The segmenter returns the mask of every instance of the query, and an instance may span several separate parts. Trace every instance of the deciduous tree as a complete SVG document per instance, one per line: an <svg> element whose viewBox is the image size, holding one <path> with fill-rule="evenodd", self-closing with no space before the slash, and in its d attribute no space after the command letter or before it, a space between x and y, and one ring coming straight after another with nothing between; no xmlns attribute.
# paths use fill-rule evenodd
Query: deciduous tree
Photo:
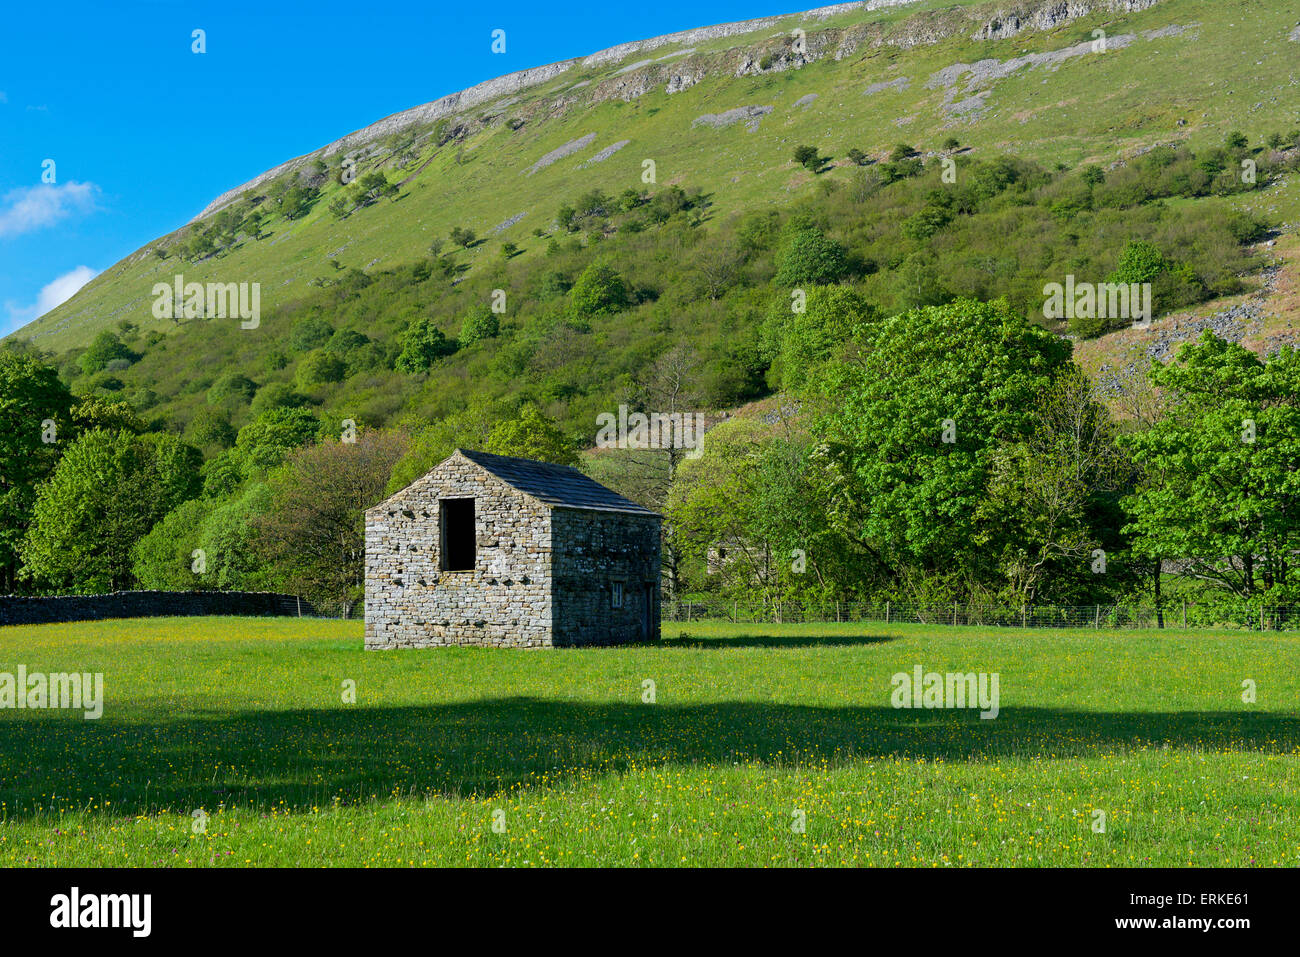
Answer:
<svg viewBox="0 0 1300 957"><path fill-rule="evenodd" d="M346 615L362 596L364 585L364 510L382 500L391 471L406 450L406 436L395 432L364 431L351 444L330 439L293 453L269 479L270 503L266 512L253 521L256 549L288 588L319 601L341 605Z"/></svg>
<svg viewBox="0 0 1300 957"><path fill-rule="evenodd" d="M1170 413L1147 429L1124 437L1124 442L1145 474L1145 483L1124 501L1135 553L1153 560L1177 557L1189 562L1193 575L1242 598L1293 602L1300 594L1296 555L1300 552L1300 367L1300 353L1287 346L1266 362L1238 344L1228 342L1207 331L1197 343L1184 345L1174 363L1152 366L1151 379L1170 396Z"/></svg>

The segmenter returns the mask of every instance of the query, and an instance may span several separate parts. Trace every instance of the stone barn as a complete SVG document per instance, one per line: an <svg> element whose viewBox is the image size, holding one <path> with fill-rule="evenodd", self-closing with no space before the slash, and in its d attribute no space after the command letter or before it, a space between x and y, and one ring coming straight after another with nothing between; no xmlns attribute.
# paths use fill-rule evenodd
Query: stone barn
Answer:
<svg viewBox="0 0 1300 957"><path fill-rule="evenodd" d="M452 645L535 647L617 644L658 638L660 623L660 515L616 494L574 468L459 449L422 478L366 512L365 643L366 649L413 648Z"/></svg>

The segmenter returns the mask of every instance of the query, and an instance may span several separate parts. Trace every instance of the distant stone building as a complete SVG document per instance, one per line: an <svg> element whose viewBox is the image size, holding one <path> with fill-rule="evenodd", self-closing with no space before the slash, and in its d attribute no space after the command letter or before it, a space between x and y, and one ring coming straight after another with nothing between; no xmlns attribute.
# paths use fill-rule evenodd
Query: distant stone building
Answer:
<svg viewBox="0 0 1300 957"><path fill-rule="evenodd" d="M658 638L660 623L660 516L602 486L574 468L459 449L422 478L366 512L365 648L378 649L465 645L540 647L628 643Z"/></svg>

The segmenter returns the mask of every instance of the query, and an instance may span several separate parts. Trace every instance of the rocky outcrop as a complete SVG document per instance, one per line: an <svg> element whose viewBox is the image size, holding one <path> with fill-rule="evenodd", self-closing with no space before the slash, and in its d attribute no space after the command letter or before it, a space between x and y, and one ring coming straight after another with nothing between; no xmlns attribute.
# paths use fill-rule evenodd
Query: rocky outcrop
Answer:
<svg viewBox="0 0 1300 957"><path fill-rule="evenodd" d="M671 94L683 91L700 82L705 76L705 70L701 68L695 71L674 72L669 78L665 88L667 93Z"/></svg>
<svg viewBox="0 0 1300 957"><path fill-rule="evenodd" d="M919 12L901 23L872 21L821 30L812 29L818 22L850 12L866 12L911 5L919 0L858 0L796 13L699 28L619 45L582 57L512 73L390 116L304 156L288 161L217 197L195 219L202 218L239 199L242 194L321 158L365 150L394 133L452 119L458 138L503 115L490 109L472 117L471 111L486 104L504 105L569 73L602 69L642 55L610 76L598 79L583 77L541 107L545 115L556 116L581 107L613 99L632 100L662 86L670 95L692 88L710 74L744 76L795 69L824 58L844 59L864 48L891 45L904 49L940 42L956 35L968 35L973 24L979 24L973 37L984 40L1002 39L1027 30L1051 29L1066 22L1101 11L1120 13L1147 9L1162 0L1028 0L1008 6L942 9ZM764 33L770 34L729 51L704 53L696 48L715 40ZM685 48L654 58L643 54L676 44ZM783 32L775 38L769 33L780 26Z"/></svg>
<svg viewBox="0 0 1300 957"><path fill-rule="evenodd" d="M757 129L762 117L772 112L774 108L769 106L749 106L735 108L720 114L706 114L696 118L692 123L692 127L704 125L716 129L722 129L740 122L745 122L747 129L752 132Z"/></svg>
<svg viewBox="0 0 1300 957"><path fill-rule="evenodd" d="M1039 31L1051 30L1065 23L1097 12L1126 13L1141 11L1155 5L1161 0L1058 0L1047 4L1027 2L1018 3L1004 11L1000 10L982 25L972 38L978 40L994 40L1012 37L1026 30Z"/></svg>
<svg viewBox="0 0 1300 957"><path fill-rule="evenodd" d="M617 63L631 55L674 44L695 45L711 41L775 28L794 15L800 16L806 20L822 20L852 11L869 11L912 4L919 0L862 0L817 8L798 14L788 14L693 29L650 39L623 44L600 51L583 59L582 66L587 67Z"/></svg>
<svg viewBox="0 0 1300 957"><path fill-rule="evenodd" d="M864 92L864 95L874 95L888 89L892 89L899 92L906 90L910 83L909 77L899 77L891 81L881 81L868 86Z"/></svg>
<svg viewBox="0 0 1300 957"><path fill-rule="evenodd" d="M614 46L582 58L576 58L505 75L408 110L394 114L310 153L286 162L219 196L195 218L200 219L235 201L246 191L301 167L309 161L361 148L396 132L415 126L426 125L479 105L543 85L572 70L597 68L618 63L633 55L675 44L689 45L771 29L794 14L788 14L694 29ZM854 10L868 11L911 4L918 0L861 0L816 9L797 15L806 20L821 20ZM681 73L669 80L670 92L688 88L699 80L699 75Z"/></svg>
<svg viewBox="0 0 1300 957"><path fill-rule="evenodd" d="M527 175L531 175L561 159L585 148L595 141L596 133L589 133L578 139L569 142L546 154L535 162L527 171Z"/></svg>
<svg viewBox="0 0 1300 957"><path fill-rule="evenodd" d="M582 164L579 168L584 169L604 161L629 144L631 140L621 140L604 148Z"/></svg>
<svg viewBox="0 0 1300 957"><path fill-rule="evenodd" d="M967 78L966 90L970 90L1005 78L1022 69L1043 66L1054 69L1071 59L1092 54L1100 54L1101 50L1090 41L1084 41L1065 48L1017 57L1004 61L993 59L982 60L971 64L961 63L951 65L933 74L926 84L927 88L950 88L963 78ZM1125 48L1137 38L1133 33L1107 37L1105 49L1111 52Z"/></svg>
<svg viewBox="0 0 1300 957"><path fill-rule="evenodd" d="M971 63L955 63L933 73L926 82L926 88L944 90L943 110L950 117L972 118L985 111L993 85L1021 70L1042 67L1052 72L1071 59L1093 55L1104 55L1125 49L1139 40L1138 34L1128 33L1105 36L1057 49L1002 60L991 58ZM1142 37L1149 42L1178 36L1199 25L1198 24L1170 26L1143 32ZM1146 0L1131 0L1136 3Z"/></svg>

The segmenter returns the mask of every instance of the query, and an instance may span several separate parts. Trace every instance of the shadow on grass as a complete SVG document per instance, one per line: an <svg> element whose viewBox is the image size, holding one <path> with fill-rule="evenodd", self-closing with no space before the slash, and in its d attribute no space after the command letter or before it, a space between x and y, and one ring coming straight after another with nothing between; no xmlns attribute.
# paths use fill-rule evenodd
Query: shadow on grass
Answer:
<svg viewBox="0 0 1300 957"><path fill-rule="evenodd" d="M725 701L695 706L595 703L511 697L463 703L399 707L342 706L312 710L245 712L155 720L81 720L48 712L9 712L0 717L0 793L4 817L20 820L48 808L84 807L111 799L110 814L134 814L165 809L183 813L216 806L325 807L334 799L353 804L398 793L489 796L517 786L554 786L596 774L661 765L724 767L741 761L786 767L815 767L873 758L975 763L1006 757L1054 759L1108 755L1127 748L1292 753L1300 742L1300 717L1262 712L1107 713L1006 706L996 720L982 720L975 711L896 710L889 707L820 707ZM671 701L674 688L665 680L658 689L658 699Z"/></svg>
<svg viewBox="0 0 1300 957"><path fill-rule="evenodd" d="M661 638L656 647L716 649L750 648L850 647L880 644L899 639L897 636L864 634L856 635L834 634L821 635L809 634L775 635L728 635L717 637L690 634L689 626L682 625L683 634ZM671 627L675 629L679 626L674 623Z"/></svg>

